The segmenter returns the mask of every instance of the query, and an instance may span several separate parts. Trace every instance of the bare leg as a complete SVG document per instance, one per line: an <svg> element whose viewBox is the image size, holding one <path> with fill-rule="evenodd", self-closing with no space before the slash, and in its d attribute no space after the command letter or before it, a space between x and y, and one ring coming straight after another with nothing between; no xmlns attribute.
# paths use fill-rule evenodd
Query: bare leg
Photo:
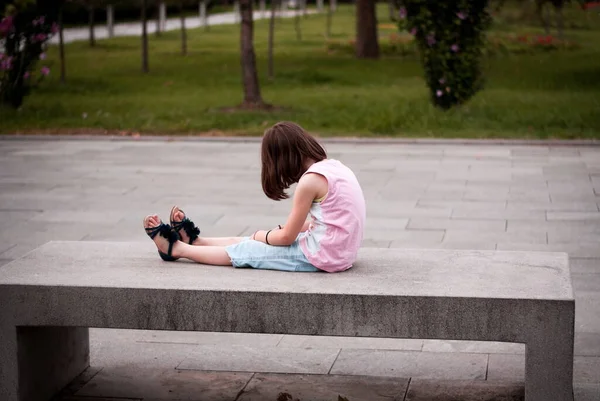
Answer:
<svg viewBox="0 0 600 401"><path fill-rule="evenodd" d="M240 242L245 238L241 237L228 237L206 238L199 237L190 245L201 246L226 246L236 244ZM185 217L185 213L175 206L172 211L171 220L178 222L182 221ZM183 229L179 233L182 241L187 244L189 243L189 238Z"/></svg>
<svg viewBox="0 0 600 401"><path fill-rule="evenodd" d="M231 266L232 262L224 246L195 246L189 245L181 241L178 241L173 244L171 255L176 258L186 258L198 263L223 266ZM156 235L153 240L158 249L162 252L167 253L169 246L168 240L160 235ZM161 224L160 218L156 215L151 215L144 218L144 227L155 227Z"/></svg>
<svg viewBox="0 0 600 401"><path fill-rule="evenodd" d="M182 245L178 250L180 257L192 260L197 263L224 266L231 266L232 264L231 260L224 246L198 246L190 245L180 242L178 242Z"/></svg>
<svg viewBox="0 0 600 401"><path fill-rule="evenodd" d="M206 238L200 237L195 241L194 241L193 245L210 246L226 246L236 244L242 242L244 239L244 237L224 237Z"/></svg>

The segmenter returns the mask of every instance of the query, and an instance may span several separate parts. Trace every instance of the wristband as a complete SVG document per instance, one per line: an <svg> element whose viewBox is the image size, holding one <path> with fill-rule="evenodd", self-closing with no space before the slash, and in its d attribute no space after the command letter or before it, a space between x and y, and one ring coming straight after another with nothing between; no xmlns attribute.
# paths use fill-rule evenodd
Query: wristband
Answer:
<svg viewBox="0 0 600 401"><path fill-rule="evenodd" d="M273 230L269 230L266 234L265 239L265 241L267 245L271 245L268 240L268 237L269 233Z"/></svg>

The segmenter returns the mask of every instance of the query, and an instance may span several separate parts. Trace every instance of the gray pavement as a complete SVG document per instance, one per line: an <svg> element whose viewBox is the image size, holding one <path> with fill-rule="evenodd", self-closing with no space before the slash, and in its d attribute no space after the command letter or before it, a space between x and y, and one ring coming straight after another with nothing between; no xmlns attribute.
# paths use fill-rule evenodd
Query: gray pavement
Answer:
<svg viewBox="0 0 600 401"><path fill-rule="evenodd" d="M340 159L356 171L367 197L368 211L365 246L378 247L565 251L570 254L576 300L575 379L576 401L600 401L600 147L546 147L433 144L428 145L328 143L329 156ZM437 393L469 400L484 400L487 394L521 400L524 369L524 352L522 345L449 341L345 338L219 333L186 333L93 329L92 334L92 366L84 380L74 383L66 400L88 400L92 397L165 400L275 400L282 390L301 400L337 400L337 393L351 400L432 400ZM219 141L54 141L0 140L0 266L51 240L77 240L148 241L140 224L144 215L157 212L166 220L171 206L178 203L208 236L241 235L284 222L291 203L266 200L260 189L259 144Z"/></svg>

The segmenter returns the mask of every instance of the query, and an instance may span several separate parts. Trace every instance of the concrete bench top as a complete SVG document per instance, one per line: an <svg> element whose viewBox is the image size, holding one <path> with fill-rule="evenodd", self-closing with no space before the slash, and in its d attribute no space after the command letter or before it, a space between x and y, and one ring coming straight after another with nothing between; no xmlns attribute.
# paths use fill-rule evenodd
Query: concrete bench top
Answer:
<svg viewBox="0 0 600 401"><path fill-rule="evenodd" d="M201 265L186 261L167 263L160 260L151 241L136 243L108 242L57 242L48 243L0 269L0 286L7 285L114 288L169 289L200 291L324 294L512 299L573 300L567 254L561 253L473 251L455 250L415 250L363 248L354 267L346 272L334 274L318 273L293 273Z"/></svg>

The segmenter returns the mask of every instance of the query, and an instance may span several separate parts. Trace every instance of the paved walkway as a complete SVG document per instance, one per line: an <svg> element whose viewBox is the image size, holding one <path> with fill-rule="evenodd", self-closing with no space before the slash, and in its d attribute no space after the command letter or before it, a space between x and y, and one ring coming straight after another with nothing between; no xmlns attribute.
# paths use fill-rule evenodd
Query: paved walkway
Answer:
<svg viewBox="0 0 600 401"><path fill-rule="evenodd" d="M140 36L142 32L141 22L132 22L130 23L118 23L114 25L114 36ZM239 17L233 12L209 15L207 19L208 26L234 24L239 23ZM89 27L79 27L77 28L69 28L64 30L64 42L68 43L76 41L89 40ZM181 28L180 19L178 18L167 18L165 25L165 31L178 30ZM108 39L108 30L106 25L96 25L94 31L96 39ZM200 17L187 17L185 23L187 29L202 27L203 23ZM254 11L254 21L264 19L269 17L269 11ZM156 33L157 21L155 19L148 21L147 29L149 34ZM296 11L290 10L278 12L278 16L284 18L290 18L296 15ZM53 44L58 44L58 37L56 34L49 42ZM307 10L307 14L313 14L317 10Z"/></svg>
<svg viewBox="0 0 600 401"><path fill-rule="evenodd" d="M600 148L553 147L357 144L328 144L330 156L344 161L358 173L369 204L365 246L418 248L566 251L570 254L576 299L575 375L576 401L600 401ZM167 400L274 400L283 389L301 400L336 400L339 393L351 400L432 400L432 391L461 395L463 401L483 400L485 391L514 400L521 399L524 368L523 347L515 344L209 333L142 332L94 329L92 334L92 366L88 380L71 388L78 395L112 398ZM172 205L177 203L199 224L205 235L240 235L284 222L291 202L271 202L260 191L259 143L152 141L0 141L0 266L50 240L97 240L144 241L153 249L140 224L143 216L157 211L165 220Z"/></svg>

